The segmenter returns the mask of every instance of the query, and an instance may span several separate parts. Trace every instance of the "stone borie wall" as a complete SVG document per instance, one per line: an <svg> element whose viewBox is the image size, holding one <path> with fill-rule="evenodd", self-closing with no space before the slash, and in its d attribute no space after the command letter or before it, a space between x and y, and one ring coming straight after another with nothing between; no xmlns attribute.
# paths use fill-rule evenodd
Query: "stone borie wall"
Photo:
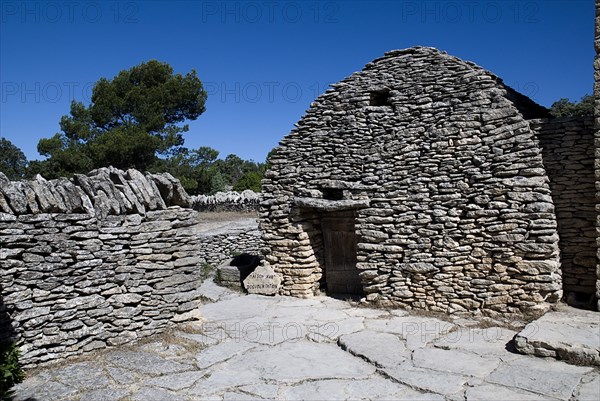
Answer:
<svg viewBox="0 0 600 401"><path fill-rule="evenodd" d="M160 332L173 322L190 319L199 297L197 290L201 282L205 263L216 265L235 252L254 252L258 246L258 234L255 226L216 231L199 229L200 213L174 205L192 205L178 181L167 175L144 175L134 170L125 172L110 168L96 171L87 176L78 176L72 181L64 179L47 181L39 177L32 181L10 182L0 175L0 319L0 342L12 337L17 340L22 349L22 361L29 366L107 346L120 344Z"/></svg>
<svg viewBox="0 0 600 401"><path fill-rule="evenodd" d="M554 120L539 120L531 121L532 128L536 131L542 150L544 166L548 175L558 223L559 244L561 252L561 266L565 298L568 299L571 292L591 295L595 294L596 280L596 255L597 251L595 222L597 213L596 208L594 167L594 133L592 117L584 118L579 117Z"/></svg>
<svg viewBox="0 0 600 401"><path fill-rule="evenodd" d="M409 307L447 312L484 311L491 314L517 313L558 301L562 295L556 216L539 143L526 119L543 117L546 111L504 85L499 78L475 65L430 48L413 48L389 53L337 84L318 98L293 131L281 141L264 180L260 214L260 222L265 242L264 258L283 278L282 294L310 296L326 281L327 267L323 263L321 214L334 210L356 208L357 264L367 300L389 301Z"/></svg>

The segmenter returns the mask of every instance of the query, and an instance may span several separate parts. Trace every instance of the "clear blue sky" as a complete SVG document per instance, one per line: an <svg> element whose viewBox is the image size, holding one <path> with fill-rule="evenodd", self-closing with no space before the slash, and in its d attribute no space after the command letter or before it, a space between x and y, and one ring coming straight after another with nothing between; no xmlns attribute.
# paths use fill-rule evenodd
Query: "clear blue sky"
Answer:
<svg viewBox="0 0 600 401"><path fill-rule="evenodd" d="M195 68L209 94L206 112L193 122L185 138L187 147L210 146L220 151L222 158L232 152L243 158L259 161L288 133L312 102L329 84L340 80L389 50L421 45L436 47L461 58L472 61L500 76L508 84L546 107L563 96L576 101L593 90L593 0L488 1L484 0L456 1L152 1L1 1L0 5L0 134L21 148L29 159L39 158L36 149L38 139L58 133L60 116L68 113L71 99L89 102L92 84L101 77L112 78L121 70L151 59L168 62L181 74Z"/></svg>

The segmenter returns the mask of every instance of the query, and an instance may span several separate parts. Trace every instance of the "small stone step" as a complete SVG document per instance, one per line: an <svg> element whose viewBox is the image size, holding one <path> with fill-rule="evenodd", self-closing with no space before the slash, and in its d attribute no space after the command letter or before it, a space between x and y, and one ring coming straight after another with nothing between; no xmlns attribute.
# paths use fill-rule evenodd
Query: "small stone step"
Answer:
<svg viewBox="0 0 600 401"><path fill-rule="evenodd" d="M582 310L562 305L559 310L550 312L530 323L515 337L515 345L518 351L542 357L553 357L573 364L591 366L600 366L600 313L592 311Z"/></svg>

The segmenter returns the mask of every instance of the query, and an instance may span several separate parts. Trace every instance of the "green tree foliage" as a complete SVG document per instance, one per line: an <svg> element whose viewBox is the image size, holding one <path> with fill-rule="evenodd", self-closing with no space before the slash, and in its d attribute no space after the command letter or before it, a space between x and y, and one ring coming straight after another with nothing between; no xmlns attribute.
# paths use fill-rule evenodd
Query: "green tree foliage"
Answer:
<svg viewBox="0 0 600 401"><path fill-rule="evenodd" d="M589 95L584 95L579 102L570 102L569 99L563 98L553 103L550 108L550 112L553 116L558 118L567 117L571 117L589 115L593 115L594 111L594 100L593 96Z"/></svg>
<svg viewBox="0 0 600 401"><path fill-rule="evenodd" d="M220 172L226 177L229 184L231 185L239 180L244 174L244 160L233 154L229 154L225 159L219 160L215 163Z"/></svg>
<svg viewBox="0 0 600 401"><path fill-rule="evenodd" d="M226 190L227 182L221 173L221 172L215 169L212 173L211 175L210 182L210 189L208 193L208 194L212 195L218 192L220 192Z"/></svg>
<svg viewBox="0 0 600 401"><path fill-rule="evenodd" d="M236 185L242 178L251 173L257 173L262 178L266 169L266 163L259 163L249 160L244 160L233 154L229 154L225 159L215 161L215 167L220 171L227 181L228 185L232 187L236 187Z"/></svg>
<svg viewBox="0 0 600 401"><path fill-rule="evenodd" d="M10 141L4 138L0 138L0 171L4 173L10 180L16 180L24 177L27 166L27 159L22 151Z"/></svg>
<svg viewBox="0 0 600 401"><path fill-rule="evenodd" d="M218 151L209 147L203 147L193 150L181 147L171 157L164 159L159 159L151 169L151 171L158 172L168 172L179 179L186 190L189 194L208 193L211 191L211 177L214 173L212 170L212 165L219 155Z"/></svg>
<svg viewBox="0 0 600 401"><path fill-rule="evenodd" d="M226 181L228 189L232 189L236 191L242 191L246 189L250 189L256 192L260 192L261 188L260 183L266 170L266 163L258 163L251 160L243 160L235 155L230 154L223 160L217 160L215 163L215 169L221 172L222 175Z"/></svg>
<svg viewBox="0 0 600 401"><path fill-rule="evenodd" d="M14 343L0 343L0 400L10 400L13 395L11 389L14 385L23 381L24 377L24 373L18 359L19 359L19 353L18 349Z"/></svg>
<svg viewBox="0 0 600 401"><path fill-rule="evenodd" d="M218 160L219 152L209 147L190 149L184 147L183 133L188 131L187 120L195 120L205 111L206 93L194 70L184 75L174 73L170 65L152 59L128 70L123 70L111 79L102 78L94 84L90 105L72 101L69 115L63 116L60 121L60 132L51 137L41 139L38 143L38 152L47 159L30 161L26 171L22 167L28 164L21 151L14 172L1 165L8 175L15 178L40 174L47 178L67 177L75 173L86 173L95 168L113 166L121 169L134 168L142 171L168 172L180 180L189 194L211 194L219 191L235 189L241 191L247 189L260 191L260 182L267 168L267 164L242 159L233 154ZM14 152L3 149L2 156L6 161Z"/></svg>
<svg viewBox="0 0 600 401"><path fill-rule="evenodd" d="M222 191L231 190L242 191L246 189L251 189L255 191L260 191L260 182L266 170L266 164L254 162L250 160L244 160L235 155L231 154L224 159L218 159L219 152L209 147L202 147L190 150L182 147L174 154L167 158L159 159L150 170L154 172L168 172L179 179L186 190L190 194L212 194Z"/></svg>
<svg viewBox="0 0 600 401"><path fill-rule="evenodd" d="M257 172L249 172L243 175L236 183L233 187L233 190L241 192L242 191L248 189L252 190L256 192L261 192L261 183L262 175Z"/></svg>
<svg viewBox="0 0 600 401"><path fill-rule="evenodd" d="M180 74L174 74L171 65L153 60L122 71L112 79L101 78L94 86L90 106L85 106L82 102L72 101L70 115L62 117L60 123L61 132L50 138L39 140L38 151L49 159L34 164L33 168L50 178L73 173L85 173L91 169L111 165L122 169L131 168L146 170L157 163L159 155L165 156L176 154L183 143L182 133L188 131L188 125L182 124L187 120L196 120L205 110L206 93L194 70L184 76Z"/></svg>

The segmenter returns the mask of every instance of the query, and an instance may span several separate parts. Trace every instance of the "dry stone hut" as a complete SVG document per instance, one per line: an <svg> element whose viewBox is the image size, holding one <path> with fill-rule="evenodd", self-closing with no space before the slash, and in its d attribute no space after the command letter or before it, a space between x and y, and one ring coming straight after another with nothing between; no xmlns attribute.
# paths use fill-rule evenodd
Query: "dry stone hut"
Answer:
<svg viewBox="0 0 600 401"><path fill-rule="evenodd" d="M263 259L283 277L281 294L306 297L325 289L329 294L358 295L369 301L386 301L402 306L447 312L482 311L492 314L518 313L530 309L541 309L563 297L563 274L561 267L557 215L539 137L545 129L550 139L557 130L573 130L572 135L586 135L593 141L592 121L548 125L548 111L504 84L497 76L473 64L432 48L417 47L388 53L337 84L319 97L289 135L279 145L264 183L259 218L265 244ZM584 194L570 195L571 207L580 200L592 209L575 231L566 230L566 236L579 237L583 230L591 230L590 243L571 247L571 262L580 252L595 254L593 146L587 148L588 156L576 158L577 170L587 171ZM595 259L590 267L575 266L569 277L574 291L595 292L596 270ZM555 163L552 168L559 174L566 169ZM560 153L560 146L551 147L552 151Z"/></svg>

